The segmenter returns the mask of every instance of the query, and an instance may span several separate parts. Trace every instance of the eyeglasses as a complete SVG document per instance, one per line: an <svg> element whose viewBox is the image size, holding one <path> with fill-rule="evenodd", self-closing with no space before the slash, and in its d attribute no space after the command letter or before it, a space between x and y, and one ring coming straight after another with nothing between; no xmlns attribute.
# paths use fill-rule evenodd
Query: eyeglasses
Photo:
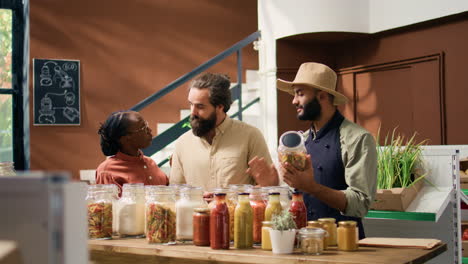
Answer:
<svg viewBox="0 0 468 264"><path fill-rule="evenodd" d="M128 133L137 133L142 131L146 131L150 130L150 128L147 121L145 121L145 125L142 127L138 129L133 131L129 131Z"/></svg>

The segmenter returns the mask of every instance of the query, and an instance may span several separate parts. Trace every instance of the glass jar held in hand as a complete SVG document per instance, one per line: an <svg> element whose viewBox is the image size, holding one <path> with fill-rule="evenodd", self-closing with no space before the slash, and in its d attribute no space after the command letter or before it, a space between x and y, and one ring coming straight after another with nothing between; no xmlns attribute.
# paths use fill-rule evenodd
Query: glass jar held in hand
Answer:
<svg viewBox="0 0 468 264"><path fill-rule="evenodd" d="M279 161L283 164L287 162L299 170L304 170L306 166L307 158L307 153L303 136L301 132L293 131L287 131L280 136L279 142L278 153Z"/></svg>

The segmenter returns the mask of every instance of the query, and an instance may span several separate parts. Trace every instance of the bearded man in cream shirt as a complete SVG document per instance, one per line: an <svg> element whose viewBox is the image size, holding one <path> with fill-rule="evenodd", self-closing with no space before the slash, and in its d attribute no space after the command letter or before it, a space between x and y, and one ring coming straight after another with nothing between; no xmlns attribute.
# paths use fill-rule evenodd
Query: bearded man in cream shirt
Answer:
<svg viewBox="0 0 468 264"><path fill-rule="evenodd" d="M230 80L228 76L219 74L205 73L193 80L190 86L188 97L191 111L190 121L192 129L181 136L176 142L175 150L172 156L170 179L170 184L179 184L186 183L193 186L199 186L207 190L217 187L225 187L231 184L251 184L263 186L278 185L278 175L274 167L265 141L260 131L256 128L239 120L231 119L227 114L231 104ZM269 166L256 169L249 169L249 166L255 168L257 164L263 164L266 162Z"/></svg>

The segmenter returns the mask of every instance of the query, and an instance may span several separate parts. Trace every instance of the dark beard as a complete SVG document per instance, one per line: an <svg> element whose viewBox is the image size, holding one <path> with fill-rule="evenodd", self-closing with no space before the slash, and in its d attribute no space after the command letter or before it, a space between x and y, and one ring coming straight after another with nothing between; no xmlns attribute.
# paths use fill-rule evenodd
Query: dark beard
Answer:
<svg viewBox="0 0 468 264"><path fill-rule="evenodd" d="M211 130L215 128L217 116L216 117L216 112L214 112L207 118L209 119L203 119L197 116L191 116L190 120L191 128L192 126L192 131L195 136L202 137L208 134Z"/></svg>
<svg viewBox="0 0 468 264"><path fill-rule="evenodd" d="M297 116L299 120L308 121L317 121L321 114L321 107L316 96L315 98L303 106L303 114L298 114L298 116Z"/></svg>

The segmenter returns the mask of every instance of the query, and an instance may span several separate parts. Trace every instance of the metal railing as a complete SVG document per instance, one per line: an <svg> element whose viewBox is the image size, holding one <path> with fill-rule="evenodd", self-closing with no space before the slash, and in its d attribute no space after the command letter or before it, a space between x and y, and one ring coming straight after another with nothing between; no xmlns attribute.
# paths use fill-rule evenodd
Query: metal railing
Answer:
<svg viewBox="0 0 468 264"><path fill-rule="evenodd" d="M259 98L254 99L246 105L242 107L242 49L260 37L260 32L257 31L232 46L194 69L190 72L180 77L165 87L137 104L130 109L134 111L139 111L151 104L170 92L184 84L199 74L223 60L227 57L235 53L237 54L237 84L231 88L232 101L238 101L239 111L230 117L236 117L240 120L242 120L242 112L260 100ZM184 133L190 129L189 122L189 117L186 117L165 131L153 138L151 145L143 150L145 155L150 156L161 150L174 141ZM164 165L169 159L168 157L158 164L158 166Z"/></svg>

